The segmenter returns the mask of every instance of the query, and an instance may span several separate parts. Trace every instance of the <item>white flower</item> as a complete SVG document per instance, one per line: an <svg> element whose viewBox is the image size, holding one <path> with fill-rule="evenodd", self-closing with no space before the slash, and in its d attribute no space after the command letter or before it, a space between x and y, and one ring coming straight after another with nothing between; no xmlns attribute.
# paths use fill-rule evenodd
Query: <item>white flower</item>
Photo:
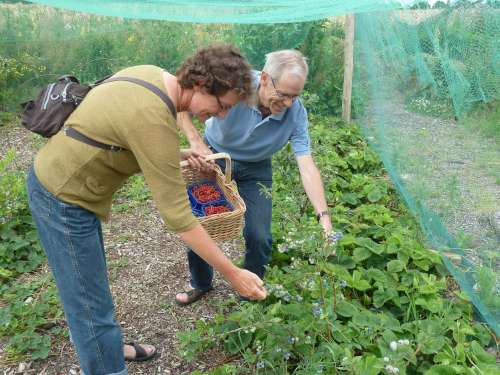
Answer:
<svg viewBox="0 0 500 375"><path fill-rule="evenodd" d="M398 345L397 342L393 341L390 342L390 347L392 351L396 351L398 349Z"/></svg>
<svg viewBox="0 0 500 375"><path fill-rule="evenodd" d="M389 357L386 356L383 358L384 362L389 362L390 361Z"/></svg>
<svg viewBox="0 0 500 375"><path fill-rule="evenodd" d="M388 373L395 374L399 373L399 368L395 367L394 367L391 365L387 365L385 368L385 369Z"/></svg>

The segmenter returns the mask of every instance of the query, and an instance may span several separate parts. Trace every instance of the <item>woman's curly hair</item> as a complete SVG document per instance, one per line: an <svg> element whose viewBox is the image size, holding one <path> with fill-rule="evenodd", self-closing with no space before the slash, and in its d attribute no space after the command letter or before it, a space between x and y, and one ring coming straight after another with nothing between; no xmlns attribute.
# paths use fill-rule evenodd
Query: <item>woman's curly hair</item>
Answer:
<svg viewBox="0 0 500 375"><path fill-rule="evenodd" d="M191 89L196 85L204 87L209 95L221 96L232 90L239 94L242 100L248 99L252 94L252 78L249 64L236 47L229 44L221 44L207 47L201 48L193 55L186 60L181 67L177 70L176 75L179 83L182 88Z"/></svg>

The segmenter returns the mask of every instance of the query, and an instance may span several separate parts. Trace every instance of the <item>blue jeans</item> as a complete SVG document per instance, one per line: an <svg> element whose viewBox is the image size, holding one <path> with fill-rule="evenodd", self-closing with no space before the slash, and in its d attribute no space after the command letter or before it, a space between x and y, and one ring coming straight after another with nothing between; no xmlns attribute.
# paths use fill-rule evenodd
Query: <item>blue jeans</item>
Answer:
<svg viewBox="0 0 500 375"><path fill-rule="evenodd" d="M261 190L263 185L270 194L272 186L272 169L271 158L258 162L250 162L232 161L232 175L238 187L239 193L246 205L245 224L243 232L246 248L244 263L244 268L263 278L265 271L265 267L269 262L272 249L271 223L272 215L272 198ZM191 279L191 286L198 289L207 290L211 288L213 276L213 268L192 250L188 248L188 260ZM218 161L218 163L224 171L225 161Z"/></svg>
<svg viewBox="0 0 500 375"><path fill-rule="evenodd" d="M128 372L125 366L121 329L115 319L114 307L108 281L105 255L100 221L95 214L80 207L62 202L43 187L32 169L29 173L27 183L29 206L38 231L41 244L47 256L59 293L72 339L78 355L81 368L85 375L126 375Z"/></svg>

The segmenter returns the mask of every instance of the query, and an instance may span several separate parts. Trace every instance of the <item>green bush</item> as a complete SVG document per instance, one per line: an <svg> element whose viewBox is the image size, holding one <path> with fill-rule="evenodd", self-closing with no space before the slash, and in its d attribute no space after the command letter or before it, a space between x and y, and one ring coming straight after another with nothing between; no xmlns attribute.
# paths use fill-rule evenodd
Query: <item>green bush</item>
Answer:
<svg viewBox="0 0 500 375"><path fill-rule="evenodd" d="M37 234L29 210L25 185L25 173L10 169L9 166L13 163L15 156L14 151L9 151L4 159L0 160L0 278L3 282L14 278L17 274L34 270L43 262L44 258L43 253L37 241Z"/></svg>
<svg viewBox="0 0 500 375"><path fill-rule="evenodd" d="M316 95L319 100L313 112L324 115L330 114L339 115L342 111L343 69L344 64L343 59L343 43L344 33L342 23L328 20L318 22L314 22L301 46L300 49L308 59L310 70L308 80L306 86L306 90Z"/></svg>

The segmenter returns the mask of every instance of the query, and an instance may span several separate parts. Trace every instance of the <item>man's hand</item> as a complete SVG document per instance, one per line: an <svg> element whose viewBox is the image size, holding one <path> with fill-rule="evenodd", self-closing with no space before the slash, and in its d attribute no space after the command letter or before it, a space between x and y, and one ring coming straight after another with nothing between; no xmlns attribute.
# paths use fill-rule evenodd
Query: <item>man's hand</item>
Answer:
<svg viewBox="0 0 500 375"><path fill-rule="evenodd" d="M320 219L319 223L323 228L326 237L327 237L331 234L332 230L332 226L331 222L330 217L329 215L323 215Z"/></svg>
<svg viewBox="0 0 500 375"><path fill-rule="evenodd" d="M263 281L255 274L245 269L240 268L233 274L229 277L227 277L233 288L242 296L248 298L252 300L261 300L266 298L267 294L265 287L264 289Z"/></svg>

